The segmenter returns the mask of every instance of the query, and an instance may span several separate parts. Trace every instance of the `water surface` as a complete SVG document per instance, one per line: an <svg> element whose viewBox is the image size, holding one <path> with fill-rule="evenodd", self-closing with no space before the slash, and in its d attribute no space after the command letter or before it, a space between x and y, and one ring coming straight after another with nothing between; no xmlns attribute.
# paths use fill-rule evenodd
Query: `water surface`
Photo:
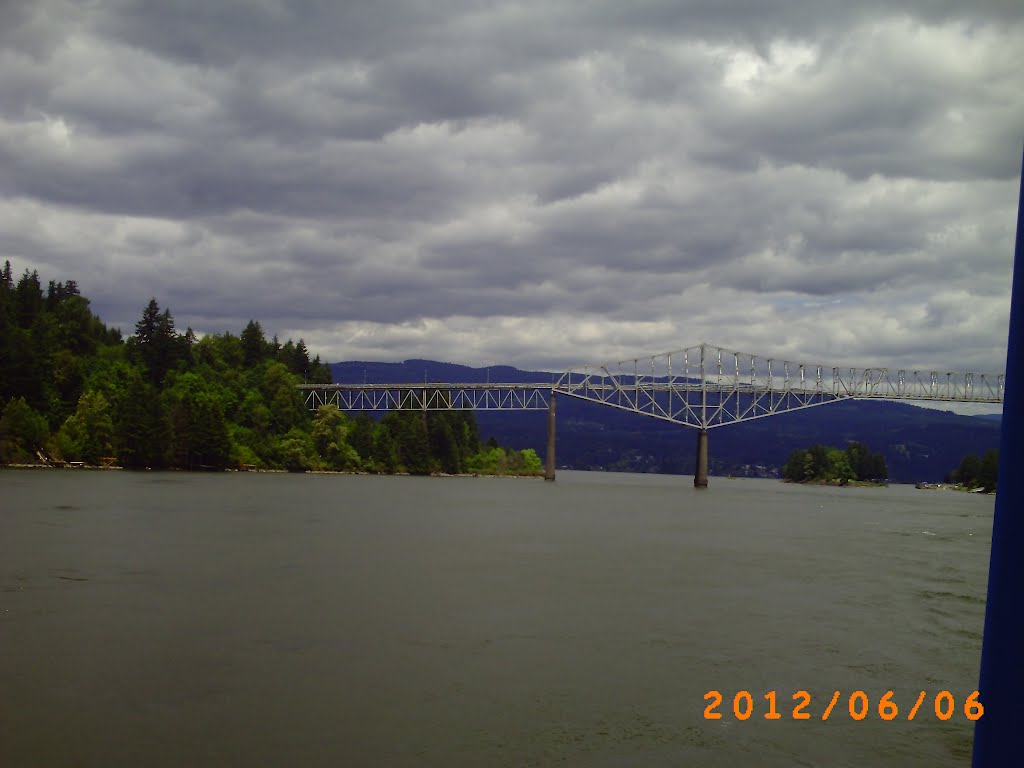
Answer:
<svg viewBox="0 0 1024 768"><path fill-rule="evenodd" d="M563 472L554 484L518 479L34 471L5 471L0 476L0 760L2 766L452 766L456 765L703 766L949 766L969 764L973 727L962 714L963 698L977 687L993 504L991 497L911 489L797 487L773 481L712 479L710 490L694 491L691 478ZM890 689L902 714L894 721L850 719L844 700L825 723L820 716L835 690L864 690L873 704ZM947 723L936 718L929 698L912 723L904 719L921 689L932 695L945 688L956 697L957 711ZM741 689L754 695L754 717L740 722L732 714L732 696ZM721 721L703 719L706 691L725 693ZM811 692L810 721L792 719L793 694ZM765 692L777 690L781 720L765 720Z"/></svg>

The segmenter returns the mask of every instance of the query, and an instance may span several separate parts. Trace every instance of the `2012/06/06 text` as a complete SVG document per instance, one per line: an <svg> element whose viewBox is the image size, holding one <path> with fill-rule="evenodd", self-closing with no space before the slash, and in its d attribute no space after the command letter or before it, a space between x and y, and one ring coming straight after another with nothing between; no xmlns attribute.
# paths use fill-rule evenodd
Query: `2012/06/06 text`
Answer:
<svg viewBox="0 0 1024 768"><path fill-rule="evenodd" d="M977 690L965 697L960 707L955 697L949 690L942 690L929 700L927 692L921 690L911 708L900 708L895 700L893 691L889 690L875 701L862 690L855 690L843 699L841 691L835 690L819 718L825 722L834 714L841 716L848 714L851 719L861 721L876 714L879 719L886 721L901 719L912 721L919 713L925 716L933 714L938 720L947 721L961 712L968 721L977 721L985 713ZM788 716L794 720L809 720L817 717L812 712L812 695L804 689L792 694L793 708L780 709L777 693L774 689L762 695L765 702L755 714L755 698L749 691L740 690L732 697L730 713L728 704L723 707L724 697L718 690L710 690L703 697L708 704L704 707L704 718L708 720L723 719L723 710L738 720L744 721L759 715L767 720L779 720Z"/></svg>

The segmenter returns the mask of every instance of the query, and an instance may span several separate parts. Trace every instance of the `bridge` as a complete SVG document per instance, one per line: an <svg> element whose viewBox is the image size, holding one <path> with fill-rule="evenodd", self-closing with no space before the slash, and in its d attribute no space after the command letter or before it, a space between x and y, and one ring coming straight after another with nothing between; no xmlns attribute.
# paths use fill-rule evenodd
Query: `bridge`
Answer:
<svg viewBox="0 0 1024 768"><path fill-rule="evenodd" d="M545 479L555 480L555 430L556 396L563 395L698 429L694 486L707 487L708 431L715 428L845 400L864 399L1002 404L1006 375L971 372L947 372L869 367L833 366L803 363L738 352L703 343L682 349L608 364L582 366L568 369L548 383L436 383L299 385L311 410L330 403L345 411L420 410L500 410L547 411L547 443Z"/></svg>

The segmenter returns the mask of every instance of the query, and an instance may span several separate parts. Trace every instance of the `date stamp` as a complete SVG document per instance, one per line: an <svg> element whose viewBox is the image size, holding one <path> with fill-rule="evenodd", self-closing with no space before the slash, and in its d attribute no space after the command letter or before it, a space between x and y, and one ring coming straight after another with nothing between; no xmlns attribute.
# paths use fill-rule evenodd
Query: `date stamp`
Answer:
<svg viewBox="0 0 1024 768"><path fill-rule="evenodd" d="M984 715L984 708L979 699L979 691L974 691L962 700L962 705L949 690L941 690L933 696L922 690L912 705L898 706L894 692L889 690L875 701L864 691L856 690L844 696L841 691L835 690L821 711L820 719L825 722L832 716L842 717L848 715L852 720L861 721L875 716L887 722L902 718L912 722L919 714L926 717L933 714L939 720L948 721L961 712L968 721L976 721ZM777 691L769 691L757 699L759 706L755 707L755 696L746 690L740 690L733 695L730 706L721 692L712 689L705 694L704 720L717 720L729 715L737 720L745 721L758 716L767 720L779 720L788 717L794 720L816 720L818 716L812 704L812 694L805 690L799 690L791 696L794 706L781 708Z"/></svg>

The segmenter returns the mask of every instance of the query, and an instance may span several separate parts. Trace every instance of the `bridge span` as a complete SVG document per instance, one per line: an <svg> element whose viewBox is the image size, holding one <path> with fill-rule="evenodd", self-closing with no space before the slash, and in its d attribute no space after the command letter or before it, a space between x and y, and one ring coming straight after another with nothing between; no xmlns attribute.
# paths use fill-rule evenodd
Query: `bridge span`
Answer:
<svg viewBox="0 0 1024 768"><path fill-rule="evenodd" d="M1005 384L1005 374L927 371L900 368L836 366L809 364L737 352L704 343L684 349L607 364L580 366L566 370L547 383L425 383L299 385L311 410L330 403L344 411L419 410L499 410L548 411L545 480L555 479L555 400L559 394L698 429L694 485L707 487L707 430L805 408L853 399L1002 404Z"/></svg>

